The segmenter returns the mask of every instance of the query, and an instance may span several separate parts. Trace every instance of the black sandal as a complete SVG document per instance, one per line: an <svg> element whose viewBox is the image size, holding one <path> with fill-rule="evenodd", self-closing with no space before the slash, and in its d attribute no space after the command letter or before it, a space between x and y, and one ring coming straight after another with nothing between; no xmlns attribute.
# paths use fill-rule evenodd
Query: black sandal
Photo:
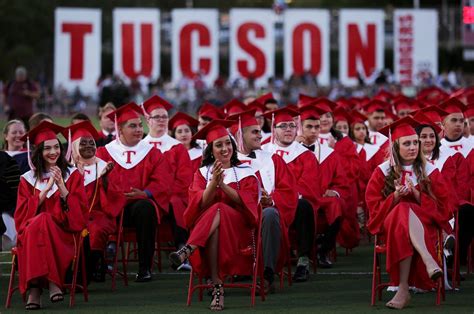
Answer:
<svg viewBox="0 0 474 314"><path fill-rule="evenodd" d="M61 302L64 300L64 294L62 292L58 292L50 296L50 300L52 303L56 303Z"/></svg>
<svg viewBox="0 0 474 314"><path fill-rule="evenodd" d="M172 252L169 256L169 260L171 264L171 267L176 270L185 260L189 258L193 251L193 250L190 245L185 245L177 251L176 252Z"/></svg>
<svg viewBox="0 0 474 314"><path fill-rule="evenodd" d="M38 303L30 302L25 305L25 310L37 310L41 309L41 303ZM39 299L41 302L41 298L42 290L39 285L34 284L30 284L29 287L29 289L36 288L34 289L39 289Z"/></svg>
<svg viewBox="0 0 474 314"><path fill-rule="evenodd" d="M223 285L222 283L220 284L215 284L214 287L212 294L212 299L211 303L210 308L212 311L222 311L224 308L224 306L220 304L221 300L221 296L222 298L224 295L224 291L221 292L221 289L223 289ZM213 305L212 303L215 299L215 303Z"/></svg>

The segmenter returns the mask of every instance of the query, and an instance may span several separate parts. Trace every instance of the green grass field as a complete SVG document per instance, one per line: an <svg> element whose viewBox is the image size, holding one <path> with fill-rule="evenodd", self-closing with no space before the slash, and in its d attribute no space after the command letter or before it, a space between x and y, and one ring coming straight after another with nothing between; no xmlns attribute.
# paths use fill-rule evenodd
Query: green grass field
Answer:
<svg viewBox="0 0 474 314"><path fill-rule="evenodd" d="M289 288L285 281L285 289L269 296L264 303L258 297L255 308L250 308L250 296L246 290L226 290L225 304L227 313L257 312L280 313L292 312L297 313L345 313L392 312L384 307L392 294L384 291L382 300L374 307L370 306L371 269L372 261L372 245L366 243L345 257L345 250L339 249L336 266L329 270L319 270L317 275L312 274L309 282L294 284ZM90 299L87 304L82 300L82 295L78 295L76 307L69 312L74 313L110 313L195 312L208 313L209 297L205 297L203 302L198 302L196 295L190 308L185 305L189 275L185 273L175 273L165 266L162 273L155 274L153 282L137 284L132 281L128 287L124 287L122 282L118 282L118 288L114 293L110 289L110 278L106 283L100 284L94 283L90 285ZM446 301L440 306L435 306L435 293L413 295L411 303L404 313L425 313L429 312L450 313L474 313L474 275L470 275L462 284L460 292L447 292ZM2 264L2 275L0 279L0 301L5 302L8 281L9 265ZM44 312L61 312L67 309L66 302L52 305L45 295L43 299ZM0 313L17 312L24 311L20 295L14 294L12 308L8 310L0 309ZM9 261L9 254L3 252L0 259L4 262Z"/></svg>

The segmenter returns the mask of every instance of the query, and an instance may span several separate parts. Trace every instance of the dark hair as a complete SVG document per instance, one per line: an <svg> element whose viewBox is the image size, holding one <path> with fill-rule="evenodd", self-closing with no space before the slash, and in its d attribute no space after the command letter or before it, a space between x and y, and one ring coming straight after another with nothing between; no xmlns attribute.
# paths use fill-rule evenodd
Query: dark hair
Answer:
<svg viewBox="0 0 474 314"><path fill-rule="evenodd" d="M51 116L48 114L41 112L39 112L34 114L29 118L28 125L30 131L32 129L41 123L44 120L48 119L53 120Z"/></svg>
<svg viewBox="0 0 474 314"><path fill-rule="evenodd" d="M440 146L441 146L439 137L436 131L433 126L426 124L421 124L415 128L415 130L419 137L421 136L421 133L424 128L428 128L432 129L435 135L435 145L432 154L432 160L436 160L439 158L440 152Z"/></svg>
<svg viewBox="0 0 474 314"><path fill-rule="evenodd" d="M213 118L206 116L199 116L201 119L207 122L209 122L213 120Z"/></svg>
<svg viewBox="0 0 474 314"><path fill-rule="evenodd" d="M200 167L208 166L214 163L215 159L212 152L213 148L213 141L206 146L206 147L203 152L203 156L202 161ZM231 136L229 135L230 140L232 145L233 151L230 162L232 167L233 166L237 166L240 162L237 156L237 147L235 142Z"/></svg>
<svg viewBox="0 0 474 314"><path fill-rule="evenodd" d="M36 168L35 173L36 178L40 179L43 173L45 173L46 167L45 162L43 158L44 142L42 142L33 149L32 155L31 159L34 166ZM58 143L60 148L60 155L56 163L61 172L64 179L69 172L68 167L71 165L67 161L64 154L63 147L58 139Z"/></svg>
<svg viewBox="0 0 474 314"><path fill-rule="evenodd" d="M330 130L331 135L335 138L336 141L338 141L342 140L344 136L343 137L343 133L336 129L335 128L335 123L334 123Z"/></svg>
<svg viewBox="0 0 474 314"><path fill-rule="evenodd" d="M86 114L82 113L78 113L74 114L71 118L71 122L75 120L90 121L90 119Z"/></svg>
<svg viewBox="0 0 474 314"><path fill-rule="evenodd" d="M190 143L190 147L193 148L199 147L199 145L196 140L192 138ZM176 131L177 127L175 127L171 132L171 136L174 138L176 138ZM192 135L194 135L197 131L195 127L188 126L191 130Z"/></svg>
<svg viewBox="0 0 474 314"><path fill-rule="evenodd" d="M354 127L355 123L349 126L349 136L355 143L356 141L356 139L354 133ZM369 136L368 127L363 123L358 123L362 125L363 125L366 131L366 136L364 140L365 143L371 144L370 138Z"/></svg>

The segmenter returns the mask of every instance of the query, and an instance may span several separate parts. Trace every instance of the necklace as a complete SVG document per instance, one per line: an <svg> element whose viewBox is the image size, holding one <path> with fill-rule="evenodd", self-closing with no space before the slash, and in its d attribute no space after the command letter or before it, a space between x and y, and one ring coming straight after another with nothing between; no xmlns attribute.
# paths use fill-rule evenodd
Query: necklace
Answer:
<svg viewBox="0 0 474 314"><path fill-rule="evenodd" d="M237 175L237 173L234 166L232 166L233 171L235 180L237 186L237 190L240 190L240 185ZM211 169L210 165L207 169L206 176L206 182L207 182L211 181L209 179L209 174Z"/></svg>

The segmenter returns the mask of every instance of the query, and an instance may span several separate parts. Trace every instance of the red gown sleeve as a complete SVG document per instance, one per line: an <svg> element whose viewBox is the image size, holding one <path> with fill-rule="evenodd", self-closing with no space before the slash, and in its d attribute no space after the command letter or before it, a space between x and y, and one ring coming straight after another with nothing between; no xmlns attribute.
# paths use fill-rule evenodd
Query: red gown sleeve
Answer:
<svg viewBox="0 0 474 314"><path fill-rule="evenodd" d="M17 203L15 212L14 216L16 229L20 234L24 227L24 223L35 216L38 210L39 198L39 193L34 193L36 192L33 186L32 186L21 176L18 190Z"/></svg>
<svg viewBox="0 0 474 314"><path fill-rule="evenodd" d="M76 169L70 176L67 182L66 181L66 186L69 192L67 198L68 212L62 211L61 213L64 219L64 223L69 231L76 232L82 231L86 225L86 221L88 206L87 207L88 202L85 190L83 177ZM59 196L59 191L56 192L58 198Z"/></svg>
<svg viewBox="0 0 474 314"><path fill-rule="evenodd" d="M152 194L153 198L159 207L165 212L169 212L169 205L171 194L171 189L172 175L169 169L169 165L167 160L161 152L156 149L149 151L150 159L145 168L145 175L147 178L144 189L148 191Z"/></svg>
<svg viewBox="0 0 474 314"><path fill-rule="evenodd" d="M202 196L206 187L206 181L204 177L203 177L198 169L194 175L193 181L189 188L188 195L189 195L188 202L188 206L184 213L184 220L187 227L191 228L201 213L201 204Z"/></svg>
<svg viewBox="0 0 474 314"><path fill-rule="evenodd" d="M293 223L297 205L298 200L298 196L297 192L295 188L295 179L293 175L284 161L280 156L273 154L272 159L274 163L275 167L275 189L271 195L276 207L281 214L285 222L286 226L290 226Z"/></svg>

